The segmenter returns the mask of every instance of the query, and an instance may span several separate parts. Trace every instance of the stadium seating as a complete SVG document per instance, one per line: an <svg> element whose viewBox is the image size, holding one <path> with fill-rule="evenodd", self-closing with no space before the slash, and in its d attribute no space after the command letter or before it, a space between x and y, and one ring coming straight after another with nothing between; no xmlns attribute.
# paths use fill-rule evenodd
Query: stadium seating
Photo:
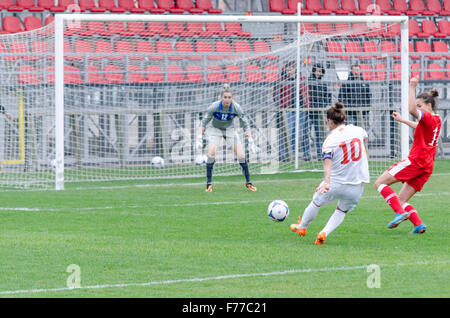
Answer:
<svg viewBox="0 0 450 318"><path fill-rule="evenodd" d="M23 9L28 11L31 12L41 12L45 10L44 8L40 7L35 5L35 1L33 0L17 0L16 3L16 4L18 7L22 7Z"/></svg>
<svg viewBox="0 0 450 318"><path fill-rule="evenodd" d="M397 11L392 8L390 0L376 0L376 5L377 5L379 9L381 14L395 15L399 15L402 13L399 11Z"/></svg>
<svg viewBox="0 0 450 318"><path fill-rule="evenodd" d="M357 15L365 14L365 12L360 12L357 8L354 0L341 0L341 10L347 11L352 14Z"/></svg>
<svg viewBox="0 0 450 318"><path fill-rule="evenodd" d="M439 55L430 57L430 59L436 59L438 60L443 58L450 59L450 56L448 46L446 42L440 41L434 41L432 44L432 46L433 52L438 53L443 53L443 55Z"/></svg>
<svg viewBox="0 0 450 318"><path fill-rule="evenodd" d="M126 75L128 84L129 83L145 83L146 81L144 74L142 71L142 69L140 66L131 64L131 65L128 66L127 74Z"/></svg>
<svg viewBox="0 0 450 318"><path fill-rule="evenodd" d="M218 8L214 8L212 4L211 0L196 0L196 8L201 9L209 13L214 14L218 14L222 13L222 9Z"/></svg>
<svg viewBox="0 0 450 318"><path fill-rule="evenodd" d="M181 9L182 9L186 12L188 12L194 14L199 14L204 12L204 10L203 9L194 7L194 5L193 0L176 0L176 8Z"/></svg>
<svg viewBox="0 0 450 318"><path fill-rule="evenodd" d="M241 76L241 72L242 72L240 67L236 65L228 65L226 66L225 67L225 76L226 82L232 83L235 82L240 82L242 77Z"/></svg>
<svg viewBox="0 0 450 318"><path fill-rule="evenodd" d="M296 12L296 10L291 10L287 8L284 0L269 0L269 8L270 12L277 12L283 14L295 14Z"/></svg>
<svg viewBox="0 0 450 318"><path fill-rule="evenodd" d="M323 0L323 4L324 10L332 11L330 12L339 15L345 15L350 13L350 11L343 9L339 6L339 2L334 0Z"/></svg>
<svg viewBox="0 0 450 318"><path fill-rule="evenodd" d="M332 11L328 9L323 8L320 0L305 0L305 7L301 12L306 15L314 14L315 13L321 15L328 15L332 13ZM288 6L291 2L296 9L297 1L288 1ZM289 6L291 10L294 8Z"/></svg>
<svg viewBox="0 0 450 318"><path fill-rule="evenodd" d="M26 16L24 19L24 31L30 31L36 29L38 29L42 27L42 20L39 18L35 16Z"/></svg>
<svg viewBox="0 0 450 318"><path fill-rule="evenodd" d="M417 13L425 16L429 16L434 15L434 12L432 11L427 10L424 4L423 0L409 0L409 5L411 10L417 12Z"/></svg>
<svg viewBox="0 0 450 318"><path fill-rule="evenodd" d="M269 64L264 67L264 81L267 82L274 82L278 81L279 77L279 70L277 66L278 65Z"/></svg>
<svg viewBox="0 0 450 318"><path fill-rule="evenodd" d="M146 82L155 83L160 83L164 81L164 74L162 69L160 65L146 65L145 70L145 78Z"/></svg>
<svg viewBox="0 0 450 318"><path fill-rule="evenodd" d="M369 54L367 55L362 55L361 58L363 60L376 58L379 59L381 58L381 55L378 54L379 52L378 46L376 42L371 40L369 41L367 41L363 42L363 52Z"/></svg>
<svg viewBox="0 0 450 318"><path fill-rule="evenodd" d="M341 43L337 41L328 41L327 44L326 49L328 53L328 57L333 58L350 59L350 57L349 56L339 55L334 55L330 53L339 53L339 54L343 53L343 49Z"/></svg>
<svg viewBox="0 0 450 318"><path fill-rule="evenodd" d="M168 65L167 68L167 82L185 82L186 80L185 75L181 66L179 65Z"/></svg>
<svg viewBox="0 0 450 318"><path fill-rule="evenodd" d="M264 79L261 70L259 66L255 64L248 64L244 66L245 70L245 82L250 83L264 82Z"/></svg>
<svg viewBox="0 0 450 318"><path fill-rule="evenodd" d="M21 84L40 84L43 82L42 81L38 76L36 69L34 67L27 65L22 65L17 68L18 73L18 82Z"/></svg>
<svg viewBox="0 0 450 318"><path fill-rule="evenodd" d="M201 60L201 56L195 55L194 53L194 49L192 43L182 40L176 42L175 47L176 52L184 54L193 54L191 55L183 55L182 58L185 58L191 60Z"/></svg>
<svg viewBox="0 0 450 318"><path fill-rule="evenodd" d="M173 0L157 0L158 8L164 9L167 12L178 14L184 13L184 9L176 8Z"/></svg>
<svg viewBox="0 0 450 318"><path fill-rule="evenodd" d="M428 72L428 76L424 79L435 80L444 80L446 77L444 73L443 67L441 65L433 63L430 63L427 68Z"/></svg>
<svg viewBox="0 0 450 318"><path fill-rule="evenodd" d="M209 82L224 82L225 80L224 73L221 67L216 65L209 65L207 66L206 77L206 81Z"/></svg>
<svg viewBox="0 0 450 318"><path fill-rule="evenodd" d="M394 10L406 15L410 16L414 16L420 14L416 11L412 10L409 8L406 0L393 0L393 8Z"/></svg>

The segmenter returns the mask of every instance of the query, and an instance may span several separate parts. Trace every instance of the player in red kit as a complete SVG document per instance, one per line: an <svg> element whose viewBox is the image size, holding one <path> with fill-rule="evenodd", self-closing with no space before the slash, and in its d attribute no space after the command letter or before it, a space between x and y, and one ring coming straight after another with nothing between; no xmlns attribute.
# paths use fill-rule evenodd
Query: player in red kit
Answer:
<svg viewBox="0 0 450 318"><path fill-rule="evenodd" d="M441 119L435 112L437 108L437 103L438 91L434 89L428 92L424 92L415 97L415 92L418 82L418 77L414 77L410 81L408 112L419 121L416 122L410 121L401 117L398 113L394 112L392 115L395 120L407 125L414 129L414 140L408 158L393 165L376 180L375 185L377 189L396 214L394 218L388 225L389 228L395 228L402 222L408 219L414 224L414 230L410 233L419 234L426 232L426 226L420 218L415 208L407 202L416 192L420 191L432 174L438 139L441 127ZM402 182L403 185L398 195L389 186L397 182Z"/></svg>

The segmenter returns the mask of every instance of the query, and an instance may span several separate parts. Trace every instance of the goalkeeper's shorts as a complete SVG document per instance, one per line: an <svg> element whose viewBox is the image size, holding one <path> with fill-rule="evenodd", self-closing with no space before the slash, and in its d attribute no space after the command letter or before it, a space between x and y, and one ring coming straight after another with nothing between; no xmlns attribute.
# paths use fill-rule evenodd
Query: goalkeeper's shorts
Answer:
<svg viewBox="0 0 450 318"><path fill-rule="evenodd" d="M238 144L242 144L241 138L239 136L238 132L233 128L221 129L213 127L208 127L206 131L207 138L208 142L208 144L213 144L219 146L223 146L223 142L225 142L227 147L231 147Z"/></svg>

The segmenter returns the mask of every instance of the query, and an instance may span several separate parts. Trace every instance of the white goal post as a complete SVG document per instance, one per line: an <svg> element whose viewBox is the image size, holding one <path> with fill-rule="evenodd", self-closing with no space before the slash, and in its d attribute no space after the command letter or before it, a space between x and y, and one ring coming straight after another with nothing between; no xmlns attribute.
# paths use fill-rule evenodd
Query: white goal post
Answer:
<svg viewBox="0 0 450 318"><path fill-rule="evenodd" d="M148 22L197 22L206 23L210 22L250 24L255 23L268 23L290 25L295 29L303 25L315 23L319 24L332 23L338 24L349 23L372 25L380 24L384 26L390 23L400 24L400 30L399 61L402 67L396 70L402 75L396 80L400 80L398 92L400 96L400 105L396 105L396 109L400 109L403 116L408 117L408 77L409 73L408 32L408 16L402 16L274 16L249 16L205 15L148 15L134 14L130 15L120 14L69 14L56 14L54 22L54 76L54 115L55 187L58 191L64 189L65 175L65 114L67 97L65 90L64 74L65 70L65 30L67 22L101 21L105 23L109 21L131 22L135 21ZM405 125L401 125L398 132L400 136L399 143L399 156L406 157L409 149L409 130ZM292 171L300 169L313 170L318 166L299 167L299 157L300 131L296 128L295 142L291 142L297 146L293 151L296 159L290 161L293 165L287 171ZM280 143L288 142L283 147L275 151L290 151L291 145L289 135L282 137L262 136L267 139L271 138ZM301 32L297 29L293 44L296 52L304 50L304 45L298 36ZM320 42L327 37L310 37L305 41ZM381 104L383 97L388 104L390 96L384 93L378 97ZM267 91L272 89L273 84L265 86L261 83L261 87ZM186 174L190 176L202 175L205 171L197 169L197 174ZM120 177L104 178L103 181L116 180L121 180ZM299 111L299 105L298 89L296 106L297 116ZM296 87L299 87L300 76L296 76ZM299 56L292 55L290 58L300 61ZM327 61L327 56L317 52L321 55L322 60ZM241 58L255 59L254 55ZM206 110L208 103L201 107ZM296 127L298 127L298 118L296 118ZM372 121L378 121L378 118L372 118ZM268 170L261 169L261 174ZM166 176L174 177L177 173ZM339 36L338 33L331 36ZM262 54L272 54L272 52ZM181 172L179 176L184 176Z"/></svg>

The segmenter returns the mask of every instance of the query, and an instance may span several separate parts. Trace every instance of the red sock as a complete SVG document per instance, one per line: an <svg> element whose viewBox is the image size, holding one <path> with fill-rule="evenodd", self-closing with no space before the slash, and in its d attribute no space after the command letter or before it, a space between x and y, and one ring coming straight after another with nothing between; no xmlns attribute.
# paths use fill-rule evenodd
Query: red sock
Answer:
<svg viewBox="0 0 450 318"><path fill-rule="evenodd" d="M409 213L409 219L413 224L415 226L422 224L422 221L419 216L417 212L414 207L407 203L406 202L403 206L404 210Z"/></svg>
<svg viewBox="0 0 450 318"><path fill-rule="evenodd" d="M379 185L381 186L377 189L383 197L393 210L396 213L404 213L404 211L401 205L395 192L389 186L385 185Z"/></svg>

